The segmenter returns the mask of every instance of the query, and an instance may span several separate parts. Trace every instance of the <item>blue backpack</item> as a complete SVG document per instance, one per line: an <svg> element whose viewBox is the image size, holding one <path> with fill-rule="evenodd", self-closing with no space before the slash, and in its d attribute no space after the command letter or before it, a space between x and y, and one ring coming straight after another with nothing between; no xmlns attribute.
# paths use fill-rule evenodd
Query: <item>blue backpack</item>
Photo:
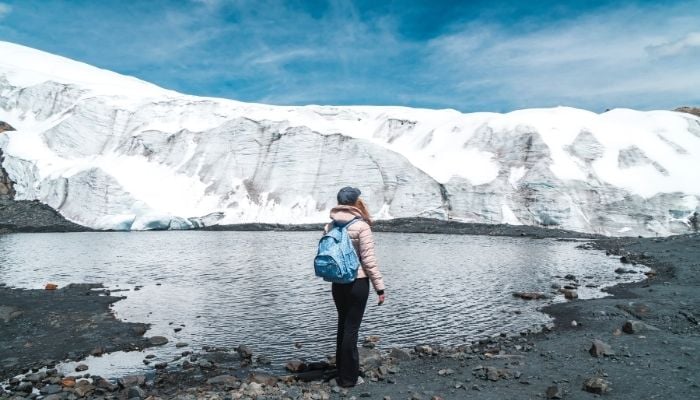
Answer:
<svg viewBox="0 0 700 400"><path fill-rule="evenodd" d="M343 225L341 225L334 221L331 229L320 239L317 254L314 260L315 275L321 277L326 281L337 283L352 283L356 278L357 272L360 265L360 261L347 231L348 227L360 218L356 218Z"/></svg>

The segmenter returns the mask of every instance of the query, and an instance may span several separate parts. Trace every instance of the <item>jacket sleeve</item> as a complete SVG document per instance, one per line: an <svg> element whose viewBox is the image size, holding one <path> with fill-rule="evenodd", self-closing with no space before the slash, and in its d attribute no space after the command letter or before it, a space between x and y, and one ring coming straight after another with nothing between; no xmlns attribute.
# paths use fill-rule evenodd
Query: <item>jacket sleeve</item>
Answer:
<svg viewBox="0 0 700 400"><path fill-rule="evenodd" d="M384 290L385 288L382 275L379 269L375 253L375 246L373 236L373 234L368 224L362 227L359 233L359 242L360 258L362 266L366 274L370 279L375 290L376 291Z"/></svg>

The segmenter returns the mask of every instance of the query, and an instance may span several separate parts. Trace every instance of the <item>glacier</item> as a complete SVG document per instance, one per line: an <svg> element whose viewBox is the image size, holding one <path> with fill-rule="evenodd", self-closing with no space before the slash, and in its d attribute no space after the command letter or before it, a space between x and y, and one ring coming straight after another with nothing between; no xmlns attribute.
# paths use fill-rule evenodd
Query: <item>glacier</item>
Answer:
<svg viewBox="0 0 700 400"><path fill-rule="evenodd" d="M296 224L327 221L338 188L346 185L359 186L377 219L420 217L481 223L544 226L605 235L666 235L689 232L688 217L700 209L700 118L683 112L616 109L600 114L568 107L518 110L508 113L463 113L456 111L377 106L277 106L185 95L130 77L12 43L0 42L0 119L16 130L0 132L0 181L11 181L14 200L38 200L57 210L69 220L94 229L138 230L161 229L188 229L220 224L259 222Z"/></svg>

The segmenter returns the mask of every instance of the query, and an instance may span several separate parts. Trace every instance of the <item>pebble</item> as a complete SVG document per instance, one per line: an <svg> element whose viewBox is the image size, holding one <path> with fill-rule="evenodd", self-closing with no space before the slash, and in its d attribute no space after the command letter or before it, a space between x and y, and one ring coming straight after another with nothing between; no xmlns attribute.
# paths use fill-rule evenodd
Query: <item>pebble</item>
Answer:
<svg viewBox="0 0 700 400"><path fill-rule="evenodd" d="M583 389L588 392L598 394L604 394L610 390L610 383L602 378L598 377L593 377L585 380L583 384Z"/></svg>
<svg viewBox="0 0 700 400"><path fill-rule="evenodd" d="M85 364L81 364L83 363L76 365L75 370L76 372L80 372L88 370L89 367Z"/></svg>
<svg viewBox="0 0 700 400"><path fill-rule="evenodd" d="M145 325L141 324L140 324L133 327L132 326L132 331L138 336L143 336L145 333L147 329Z"/></svg>
<svg viewBox="0 0 700 400"><path fill-rule="evenodd" d="M425 355L432 355L433 351L432 347L431 347L428 345L416 345L414 349L416 352L417 353Z"/></svg>
<svg viewBox="0 0 700 400"><path fill-rule="evenodd" d="M286 363L285 367L288 371L293 372L301 372L306 369L306 365L303 361L296 359L295 360L291 360Z"/></svg>
<svg viewBox="0 0 700 400"><path fill-rule="evenodd" d="M622 327L622 331L629 334L634 334L651 330L659 330L656 328L646 324L641 321L633 320L627 320Z"/></svg>
<svg viewBox="0 0 700 400"><path fill-rule="evenodd" d="M18 391L26 393L31 393L33 389L33 386L31 382L21 382L17 387L17 391Z"/></svg>
<svg viewBox="0 0 700 400"><path fill-rule="evenodd" d="M143 399L147 396L144 390L138 386L133 386L128 389L127 396L130 400L135 398L139 399Z"/></svg>
<svg viewBox="0 0 700 400"><path fill-rule="evenodd" d="M592 345L590 349L589 348L589 353L594 357L611 356L616 354L612 349L610 345L600 340L596 339L592 341Z"/></svg>
<svg viewBox="0 0 700 400"><path fill-rule="evenodd" d="M215 384L213 385L220 384L229 386L233 386L238 380L235 376L227 375L220 375L215 377L214 377L207 380L208 385L209 384Z"/></svg>
<svg viewBox="0 0 700 400"><path fill-rule="evenodd" d="M40 389L40 393L44 395L49 395L58 393L62 391L62 387L59 385L55 384L51 384L45 386Z"/></svg>
<svg viewBox="0 0 700 400"><path fill-rule="evenodd" d="M150 338L149 339L149 343L154 346L158 346L163 345L168 343L168 339L162 336L154 336Z"/></svg>
<svg viewBox="0 0 700 400"><path fill-rule="evenodd" d="M512 296L520 298L524 300L532 300L547 299L547 298L546 294L539 292L514 292Z"/></svg>
<svg viewBox="0 0 700 400"><path fill-rule="evenodd" d="M128 387L136 385L143 385L145 382L145 375L129 375L131 376L126 376L119 379L118 380L119 385L120 385L125 388Z"/></svg>
<svg viewBox="0 0 700 400"><path fill-rule="evenodd" d="M392 348L390 353L389 356L395 360L402 361L407 361L411 360L411 354L407 351L403 349L397 348Z"/></svg>
<svg viewBox="0 0 700 400"><path fill-rule="evenodd" d="M263 365L268 365L272 364L272 362L271 358L268 357L263 355L259 355L256 360L258 364Z"/></svg>
<svg viewBox="0 0 700 400"><path fill-rule="evenodd" d="M546 398L549 399L562 399L563 395L562 391L560 387L555 385L556 386L551 386L547 388L546 393Z"/></svg>
<svg viewBox="0 0 700 400"><path fill-rule="evenodd" d="M246 345L239 345L237 349L237 352L241 358L246 359L251 359L253 355L253 351L251 347Z"/></svg>

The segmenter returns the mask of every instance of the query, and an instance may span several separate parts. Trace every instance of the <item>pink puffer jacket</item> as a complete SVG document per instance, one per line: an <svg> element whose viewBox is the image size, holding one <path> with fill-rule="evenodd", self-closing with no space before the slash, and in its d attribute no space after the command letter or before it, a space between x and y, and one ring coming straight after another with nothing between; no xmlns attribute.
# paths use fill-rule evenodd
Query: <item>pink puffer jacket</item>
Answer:
<svg viewBox="0 0 700 400"><path fill-rule="evenodd" d="M348 227L348 232L363 267L358 270L357 279L362 278L369 277L375 291L383 291L385 288L382 276L379 270L375 253L375 249L373 235L370 226L364 221L356 221ZM346 223L357 217L362 217L361 212L356 207L350 206L340 205L333 208L330 213L330 218L342 224ZM323 231L326 232L331 228L329 223Z"/></svg>

